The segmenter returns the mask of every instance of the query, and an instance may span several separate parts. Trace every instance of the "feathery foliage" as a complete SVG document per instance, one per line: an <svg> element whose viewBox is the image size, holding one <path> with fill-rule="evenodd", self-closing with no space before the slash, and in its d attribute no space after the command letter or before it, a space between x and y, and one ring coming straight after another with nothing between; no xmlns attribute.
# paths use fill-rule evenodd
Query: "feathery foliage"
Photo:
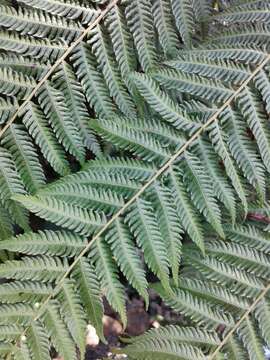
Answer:
<svg viewBox="0 0 270 360"><path fill-rule="evenodd" d="M167 304L185 317L188 327L170 326L156 330L134 339L123 349L114 349L133 359L264 359L264 346L270 347L269 301L270 250L269 219L270 134L268 121L270 108L269 31L270 8L266 1L148 0L115 0L111 3L101 0L19 0L2 2L0 9L0 220L0 357L11 359L49 360L52 346L67 360L84 357L86 324L91 323L105 343L102 326L103 307L102 298L106 298L126 326L125 284L132 286L148 305L148 288L153 288ZM158 279L154 284L147 283L149 271ZM259 224L251 222L257 217L265 221Z"/></svg>

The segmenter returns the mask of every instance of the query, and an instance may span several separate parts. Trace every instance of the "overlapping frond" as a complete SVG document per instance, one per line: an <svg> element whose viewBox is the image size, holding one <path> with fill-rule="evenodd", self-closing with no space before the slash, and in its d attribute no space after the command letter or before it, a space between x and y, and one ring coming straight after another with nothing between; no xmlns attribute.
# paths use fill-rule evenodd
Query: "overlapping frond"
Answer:
<svg viewBox="0 0 270 360"><path fill-rule="evenodd" d="M21 0L16 3L5 1L0 10L0 122L1 126L0 173L0 354L16 360L49 359L51 346L66 360L84 356L86 326L90 321L104 343L102 323L104 296L126 326L125 285L132 286L148 305L148 279L152 278L159 282L152 285L166 303L184 316L187 327L173 326L152 331L134 340L124 349L115 351L127 354L130 359L212 359L211 354L221 359L264 359L263 346L270 346L268 280L270 272L269 260L270 252L269 226L265 228L269 213L270 134L268 121L270 105L269 46L269 6L262 1L224 2L220 5L198 0L127 0L111 3L101 0ZM249 223L260 216L261 225L256 226ZM251 312L253 301L265 292ZM247 214L257 208L260 214ZM261 216L265 207L269 212Z"/></svg>

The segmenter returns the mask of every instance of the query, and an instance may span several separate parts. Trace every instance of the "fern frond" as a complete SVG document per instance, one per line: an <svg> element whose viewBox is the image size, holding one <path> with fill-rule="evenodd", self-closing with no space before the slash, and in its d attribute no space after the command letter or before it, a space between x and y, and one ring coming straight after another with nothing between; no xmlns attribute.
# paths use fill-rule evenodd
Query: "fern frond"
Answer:
<svg viewBox="0 0 270 360"><path fill-rule="evenodd" d="M171 307L175 310L184 314L192 319L197 325L203 324L207 328L213 328L219 324L223 324L226 326L231 327L234 325L234 321L230 313L225 314L220 308L209 301L203 299L196 295L192 295L187 291L180 289L175 289L173 294L169 294L159 285L153 285L154 288L162 298L167 305Z"/></svg>
<svg viewBox="0 0 270 360"><path fill-rule="evenodd" d="M60 314L60 303L56 300L51 300L46 306L46 310L43 315L42 319L53 344L56 349L65 359L70 360L76 360L76 350L75 345L71 338L70 333L68 332Z"/></svg>
<svg viewBox="0 0 270 360"><path fill-rule="evenodd" d="M3 95L12 96L17 96L18 99L25 99L37 84L34 79L20 72L16 72L16 71L9 68L0 68L0 91Z"/></svg>
<svg viewBox="0 0 270 360"><path fill-rule="evenodd" d="M13 341L20 335L22 331L22 327L19 326L14 324L15 325L0 325L0 340L4 340L5 341L10 340L8 341Z"/></svg>
<svg viewBox="0 0 270 360"><path fill-rule="evenodd" d="M105 172L112 174L120 174L124 175L127 179L142 180L146 180L150 178L155 172L156 168L153 164L146 162L141 161L137 159L120 157L105 157L97 159L87 162L84 167L85 170L93 171L100 170L104 173Z"/></svg>
<svg viewBox="0 0 270 360"><path fill-rule="evenodd" d="M74 155L76 159L82 163L84 162L84 152L83 145L80 138L79 133L73 121L69 110L64 100L64 97L62 93L51 85L48 83L43 86L39 92L38 97L39 102L41 107L44 112L47 119L49 123L52 127L58 140L65 148L69 152Z"/></svg>
<svg viewBox="0 0 270 360"><path fill-rule="evenodd" d="M74 64L76 71L77 76L81 83L85 93L87 99L90 105L95 111L99 115L105 117L115 117L116 107L110 97L109 91L105 83L104 79L100 73L97 69L96 61L90 49L85 45L81 45L76 47L73 54L71 58Z"/></svg>
<svg viewBox="0 0 270 360"><path fill-rule="evenodd" d="M0 219L0 241L2 241L12 236L13 232L11 219L10 218L8 213L3 206L2 208L1 206Z"/></svg>
<svg viewBox="0 0 270 360"><path fill-rule="evenodd" d="M6 52L0 54L0 67L4 68L7 67L17 72L23 73L25 75L32 77L36 80L40 80L48 71L50 66L50 62L46 60L44 61L41 59L35 59L23 55L19 55L13 52Z"/></svg>
<svg viewBox="0 0 270 360"><path fill-rule="evenodd" d="M269 172L270 166L270 141L269 143L270 136L270 132L266 124L267 120L267 116L261 108L259 98L251 88L247 88L247 89L239 94L239 104L244 117L245 117L250 128L257 142L258 147L264 164Z"/></svg>
<svg viewBox="0 0 270 360"><path fill-rule="evenodd" d="M127 223L135 237L137 243L143 250L145 261L149 267L159 278L166 289L170 292L169 277L169 263L165 243L161 235L158 224L157 215L149 202L143 199L138 199L134 205L125 217L125 222Z"/></svg>
<svg viewBox="0 0 270 360"><path fill-rule="evenodd" d="M122 353L127 354L130 359L137 360L161 360L165 359L172 360L176 360L180 359L191 360L196 359L205 360L207 359L204 355L202 350L194 346L184 343L183 344L175 342L166 341L159 338L157 339L151 339L148 341L141 341L137 343L132 344L128 346L122 351L116 351Z"/></svg>
<svg viewBox="0 0 270 360"><path fill-rule="evenodd" d="M256 22L269 24L270 18L270 6L266 3L262 3L260 7L258 8L252 4L246 4L243 6L229 8L225 11L213 17L215 20L226 22L226 24L237 23L256 23Z"/></svg>
<svg viewBox="0 0 270 360"><path fill-rule="evenodd" d="M183 174L183 181L187 189L194 204L207 220L213 227L222 238L226 238L221 224L221 213L216 200L213 195L213 186L211 186L211 180L204 171L202 167L200 166L200 162L198 158L190 153L186 152L184 157Z"/></svg>
<svg viewBox="0 0 270 360"><path fill-rule="evenodd" d="M116 193L122 194L123 198L128 198L134 194L140 187L142 180L134 180L131 175L131 181L128 176L125 176L127 171L130 172L130 164L127 170L125 167L122 174L122 166L116 167L116 171L108 171L108 172L104 169L98 167L96 170L90 167L84 171L81 171L67 176L46 186L44 189L44 193L51 192L49 191L56 192L60 189L67 184L70 186L75 186L79 185L84 186L91 186L91 188L102 189L107 190L109 189ZM134 170L131 168L132 174L134 174ZM137 178L137 168L135 173ZM145 175L144 170L143 171L143 175ZM141 168L140 173L141 175Z"/></svg>
<svg viewBox="0 0 270 360"><path fill-rule="evenodd" d="M268 296L261 301L260 301L254 311L254 316L257 321L257 325L260 330L262 334L262 336L268 347L270 343L270 328L267 319L269 319L270 304Z"/></svg>
<svg viewBox="0 0 270 360"><path fill-rule="evenodd" d="M189 291L192 295L192 293L196 294L202 298L209 299L213 302L221 305L225 308L233 311L237 314L241 310L247 310L250 304L248 300L232 293L229 289L220 285L216 285L215 283L194 279L183 277L179 283L179 288Z"/></svg>
<svg viewBox="0 0 270 360"><path fill-rule="evenodd" d="M213 59L207 57L207 53L203 56L194 55L191 50L190 54L186 54L185 56L181 56L176 60L171 60L166 62L165 64L176 69L178 69L189 74L196 74L201 76L226 82L230 84L240 84L246 80L250 74L250 68L241 64L237 64L231 60Z"/></svg>
<svg viewBox="0 0 270 360"><path fill-rule="evenodd" d="M36 257L25 257L20 260L15 260L7 261L3 264L0 265L0 272L1 276L8 279L25 280L49 282L57 279L63 275L66 270L68 265L66 261L61 260L58 258L49 257L45 256L38 256Z"/></svg>
<svg viewBox="0 0 270 360"><path fill-rule="evenodd" d="M239 335L245 346L248 352L250 360L265 360L265 355L263 349L263 345L257 333L257 331L255 325L251 319L247 318L240 326L238 331Z"/></svg>
<svg viewBox="0 0 270 360"><path fill-rule="evenodd" d="M270 82L268 73L267 73L263 70L261 70L256 76L254 79L254 83L256 88L260 91L263 101L264 101L265 109L268 115L270 112L270 89L269 91L270 86Z"/></svg>
<svg viewBox="0 0 270 360"><path fill-rule="evenodd" d="M148 285L146 279L145 271L143 270L140 258L136 251L136 249L132 240L132 236L126 224L122 220L117 219L114 224L109 230L105 236L105 241L109 244L112 251L115 259L118 265L123 273L126 277L129 282L138 292L144 299L147 305L148 303L148 295L146 290Z"/></svg>
<svg viewBox="0 0 270 360"><path fill-rule="evenodd" d="M10 154L4 148L0 148L0 199L3 204L5 209L9 212L14 222L21 226L22 228L26 230L29 228L28 221L28 213L11 199L15 194L19 194L23 195L26 194L23 184L16 170L15 165L12 159Z"/></svg>
<svg viewBox="0 0 270 360"><path fill-rule="evenodd" d="M251 43L256 46L263 47L265 43L269 41L270 32L269 26L264 24L254 24L256 25L250 24L241 24L243 25L230 26L229 30L225 27L225 31L217 33L211 35L208 41L211 44L219 43L226 47L229 46L233 46L236 44L240 45L245 46L246 43Z"/></svg>
<svg viewBox="0 0 270 360"><path fill-rule="evenodd" d="M14 30L18 32L22 35L31 35L36 37L52 39L62 38L69 42L74 40L81 34L81 30L78 24L71 20L66 20L62 18L48 14L48 13L38 10L20 7L16 8L5 6L1 6L0 11L0 25L10 30Z"/></svg>
<svg viewBox="0 0 270 360"><path fill-rule="evenodd" d="M192 35L194 31L195 24L192 5L192 2L187 0L171 0L171 4L173 13L175 18L176 25L180 33L183 43L188 47L190 47L192 39Z"/></svg>
<svg viewBox="0 0 270 360"><path fill-rule="evenodd" d="M270 242L270 238L268 232L262 231L251 225L247 225L243 226L239 225L233 227L229 226L225 228L225 232L229 239L235 242L235 243L239 243L250 247L266 253L266 254L270 254L270 248L269 250Z"/></svg>
<svg viewBox="0 0 270 360"><path fill-rule="evenodd" d="M72 68L68 63L64 62L57 72L54 74L53 81L58 89L64 94L65 99L68 108L79 132L83 145L85 146L95 154L99 155L101 152L100 146L96 138L89 128L89 114L86 105L85 97L82 88L80 84L76 78L75 74Z"/></svg>
<svg viewBox="0 0 270 360"><path fill-rule="evenodd" d="M168 121L170 123L178 129L189 130L196 129L197 125L192 123L183 112L176 102L171 99L168 94L160 89L157 82L150 77L144 74L136 73L131 74L131 79L135 82L136 86L141 94L146 100L153 109L162 116L164 120Z"/></svg>
<svg viewBox="0 0 270 360"><path fill-rule="evenodd" d="M118 122L116 118L112 120L113 121L100 119L98 120L92 120L90 125L99 135L103 137L108 141L112 142L114 145L131 152L139 156L142 160L151 161L157 160L158 161L164 160L169 158L170 154L169 149L165 148L163 144L155 137L150 134L124 125Z"/></svg>
<svg viewBox="0 0 270 360"><path fill-rule="evenodd" d="M12 156L18 172L23 180L25 187L30 193L34 193L41 187L45 184L45 177L35 149L33 145L32 141L23 125L12 124L9 128L4 139L2 141L2 145L9 150Z"/></svg>
<svg viewBox="0 0 270 360"><path fill-rule="evenodd" d="M12 51L19 54L28 56L33 57L37 59L49 60L50 59L54 60L61 56L66 49L66 45L64 45L63 41L55 41L53 42L46 39L35 39L29 36L21 36L15 33L9 31L5 31L1 30L0 33L0 48L6 51Z"/></svg>
<svg viewBox="0 0 270 360"><path fill-rule="evenodd" d="M193 253L188 253L188 251L185 255L186 262L189 263L209 280L210 280L222 285L224 282L230 287L232 292L250 297L257 296L264 287L263 281L254 275L247 272L236 267L216 259L212 257L206 256L203 260Z"/></svg>
<svg viewBox="0 0 270 360"><path fill-rule="evenodd" d="M214 241L210 240L206 245L207 250L208 248L208 253L216 257L220 260L237 267L237 268L246 270L246 271L256 275L256 276L267 279L269 275L269 256L249 247L234 243L227 243L225 247L224 242L218 241Z"/></svg>
<svg viewBox="0 0 270 360"><path fill-rule="evenodd" d="M213 146L216 152L222 160L227 174L231 181L233 186L243 205L245 212L247 212L247 203L246 194L242 179L241 179L233 161L227 147L227 138L217 122L214 122L211 126L209 130L209 136Z"/></svg>
<svg viewBox="0 0 270 360"><path fill-rule="evenodd" d="M227 123L229 137L228 140L229 148L233 157L241 169L242 169L243 173L249 182L257 191L261 199L264 199L265 195L265 172L258 155L257 150L255 144L253 145L247 135L246 125L243 119L239 113L239 111L235 111L231 108L227 108L222 115L221 118L224 123Z"/></svg>
<svg viewBox="0 0 270 360"><path fill-rule="evenodd" d="M226 101L232 94L232 90L224 86L222 82L218 82L217 80L202 78L195 74L186 73L180 70L169 68L161 68L154 71L153 76L159 83L169 90L175 90L179 92L182 92L196 96L211 102L216 102L218 103Z"/></svg>
<svg viewBox="0 0 270 360"><path fill-rule="evenodd" d="M151 4L149 0L133 0L128 2L128 4L125 9L126 16L128 25L133 36L135 44L138 54L139 60L144 71L149 72L156 64L156 50L154 44L155 39L154 34L154 26L153 19L151 15Z"/></svg>
<svg viewBox="0 0 270 360"><path fill-rule="evenodd" d="M87 24L94 20L94 18L98 15L98 11L87 2L86 1L70 0L66 1L60 0L20 0L20 2L35 8L44 10L52 14L60 16L65 18L72 19L78 19L80 18L83 24Z"/></svg>
<svg viewBox="0 0 270 360"><path fill-rule="evenodd" d="M19 281L15 281L1 284L0 287L1 302L11 304L19 302L24 302L29 301L38 302L43 300L52 294L53 288L51 284L47 282L46 284L39 281L35 282L36 281L29 281L25 280L23 281L17 280Z"/></svg>
<svg viewBox="0 0 270 360"><path fill-rule="evenodd" d="M0 125L4 124L14 113L16 110L18 105L16 99L12 97L7 97L6 99L2 98L0 98Z"/></svg>
<svg viewBox="0 0 270 360"><path fill-rule="evenodd" d="M200 249L204 252L204 247L203 232L200 219L197 214L195 209L190 201L182 180L181 174L174 169L170 170L170 176L169 178L171 185L172 192L178 214L181 220L182 225L189 235L193 241L197 244Z"/></svg>
<svg viewBox="0 0 270 360"><path fill-rule="evenodd" d="M98 64L101 69L106 83L109 89L111 95L122 112L128 117L135 118L136 116L134 105L122 81L120 73L118 70L117 64L114 58L113 50L110 43L110 39L104 28L99 25L90 33L88 43L91 45L92 51L95 55L97 59Z"/></svg>
<svg viewBox="0 0 270 360"><path fill-rule="evenodd" d="M69 171L68 163L65 157L65 153L64 152L51 129L47 125L47 121L43 113L40 108L33 103L29 103L24 112L22 121L35 142L40 148L44 156L49 163L56 172L62 175L66 175Z"/></svg>
<svg viewBox="0 0 270 360"><path fill-rule="evenodd" d="M241 342L236 337L231 337L227 344L226 345L226 349L228 352L228 357L229 355L232 360L245 360L247 357L248 356L246 351Z"/></svg>
<svg viewBox="0 0 270 360"><path fill-rule="evenodd" d="M90 255L91 261L93 261L95 265L97 275L101 283L102 289L112 308L116 310L120 315L122 323L126 328L127 320L125 305L125 291L123 286L119 280L118 275L117 267L109 247L104 241L103 239L99 239L95 244L91 251Z"/></svg>
<svg viewBox="0 0 270 360"><path fill-rule="evenodd" d="M84 309L90 322L95 328L100 339L104 342L106 342L104 337L103 330L102 318L103 314L103 306L101 298L101 292L99 284L95 270L85 258L81 258L77 263L72 273L76 281L79 292L81 296L81 300L84 306Z"/></svg>
<svg viewBox="0 0 270 360"><path fill-rule="evenodd" d="M218 345L220 341L215 333L216 332L207 331L198 327L197 328L193 327L183 327L175 325L169 325L167 326L161 327L158 329L152 329L148 330L145 334L129 339L128 338L128 342L137 343L141 341L145 341L153 339L160 340L165 340L173 342L186 342L190 344L193 344L213 346Z"/></svg>
<svg viewBox="0 0 270 360"><path fill-rule="evenodd" d="M177 285L178 279L180 262L182 251L182 238L183 230L180 224L180 219L177 213L176 207L172 206L174 200L170 189L157 183L151 188L151 200L154 205L158 220L159 220L160 231L163 239L166 239L167 251L167 255L170 260L170 264L174 281Z"/></svg>
<svg viewBox="0 0 270 360"><path fill-rule="evenodd" d="M229 212L233 223L235 222L236 214L236 204L234 191L229 183L225 177L224 179L224 174L216 156L214 150L209 142L205 138L201 137L199 141L198 146L194 150L196 154L200 159L204 168L207 169L206 173L211 177L213 192L216 197L221 201Z"/></svg>
<svg viewBox="0 0 270 360"><path fill-rule="evenodd" d="M44 328L44 327L40 321L35 321L37 322L32 322L27 332L26 336L27 344L29 348L32 358L39 360L48 360L50 359L49 348L49 340L46 332Z"/></svg>
<svg viewBox="0 0 270 360"><path fill-rule="evenodd" d="M134 48L132 36L129 31L126 21L123 9L119 5L115 5L109 13L105 20L105 23L108 29L109 34L112 40L112 44L115 56L120 68L121 74L129 90L133 92L128 80L128 77L130 73L136 70L137 64L136 58L134 55Z"/></svg>
<svg viewBox="0 0 270 360"><path fill-rule="evenodd" d="M35 255L41 254L46 255L68 257L72 257L79 253L83 249L87 242L85 238L79 236L72 232L62 231L56 231L47 230L43 231L39 231L38 233L29 232L19 235L15 237L11 237L7 239L0 242L0 249L3 250L3 249L14 252L19 252L24 254Z"/></svg>
<svg viewBox="0 0 270 360"><path fill-rule="evenodd" d="M77 291L75 284L75 281L69 280L64 280L61 290L57 298L61 305L61 314L64 318L68 326L70 332L75 342L78 346L80 351L80 356L83 357L85 352L86 342L85 343L86 329L86 325L87 325L83 309L80 301L80 297L78 296Z"/></svg>
<svg viewBox="0 0 270 360"><path fill-rule="evenodd" d="M204 58L211 60L233 60L247 64L259 64L265 59L267 55L267 51L265 49L250 43L244 45L236 43L232 45L226 45L216 43L218 44L204 44L192 49L187 50L180 53L180 58L185 57L191 57L198 60Z"/></svg>
<svg viewBox="0 0 270 360"><path fill-rule="evenodd" d="M83 208L100 211L103 211L104 213L109 215L113 213L124 205L124 198L120 195L115 192L113 192L109 189L96 189L95 187L91 187L74 183L69 184L68 182L61 184L54 190L52 188L48 189L41 190L38 195L55 198L70 204L78 205Z"/></svg>
<svg viewBox="0 0 270 360"><path fill-rule="evenodd" d="M88 235L92 233L101 226L105 224L105 215L101 212L97 212L81 208L78 206L64 202L53 197L41 197L17 195L12 198L16 201L22 204L31 211L39 216L60 226L62 226L75 231L82 235Z"/></svg>
<svg viewBox="0 0 270 360"><path fill-rule="evenodd" d="M155 26L158 32L159 40L161 44L165 54L170 55L174 55L176 51L179 47L179 41L177 32L174 25L174 20L172 15L172 11L170 1L166 0L153 0L152 11Z"/></svg>

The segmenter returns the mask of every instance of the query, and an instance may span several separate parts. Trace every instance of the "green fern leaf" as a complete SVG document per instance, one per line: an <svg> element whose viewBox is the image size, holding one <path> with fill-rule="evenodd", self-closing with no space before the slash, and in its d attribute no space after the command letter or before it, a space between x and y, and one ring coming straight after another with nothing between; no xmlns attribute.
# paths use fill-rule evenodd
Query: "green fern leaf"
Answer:
<svg viewBox="0 0 270 360"><path fill-rule="evenodd" d="M128 4L125 9L126 16L128 25L133 36L139 59L140 62L144 71L149 72L156 64L156 53L154 43L154 27L153 20L151 14L151 5L149 0L133 0L128 2Z"/></svg>
<svg viewBox="0 0 270 360"><path fill-rule="evenodd" d="M40 321L34 321L36 322L32 322L27 332L26 336L27 344L29 347L32 358L38 360L50 360L49 347L49 340L45 330L44 327Z"/></svg>
<svg viewBox="0 0 270 360"><path fill-rule="evenodd" d="M176 24L179 31L182 39L184 43L187 47L190 47L195 25L193 12L192 3L187 0L171 0L172 8L173 13L175 18Z"/></svg>
<svg viewBox="0 0 270 360"><path fill-rule="evenodd" d="M23 125L16 124L12 124L6 133L5 137L2 141L2 145L9 150L12 155L14 162L27 190L31 193L35 193L39 188L45 185L45 177L40 163L31 139Z"/></svg>
<svg viewBox="0 0 270 360"><path fill-rule="evenodd" d="M27 230L29 229L28 220L28 216L27 212L23 209L10 198L16 194L25 194L25 190L23 186L22 182L16 170L15 165L12 159L10 154L5 149L1 148L0 149L0 198L5 208L9 213L14 221L24 229Z"/></svg>
<svg viewBox="0 0 270 360"><path fill-rule="evenodd" d="M1 209L0 216L0 240L2 241L12 236L13 232L11 220L6 210L2 207Z"/></svg>
<svg viewBox="0 0 270 360"><path fill-rule="evenodd" d="M90 125L99 135L103 137L108 141L112 142L114 145L124 149L133 153L140 157L142 159L148 161L168 159L171 152L166 148L156 138L150 134L124 125L120 123L115 119L113 121L107 120L100 120L92 120Z"/></svg>
<svg viewBox="0 0 270 360"><path fill-rule="evenodd" d="M86 330L86 325L87 325L82 306L75 286L75 282L69 279L65 279L58 297L57 297L61 305L61 309L60 311L63 316L75 343L78 345L80 352L80 356L83 357L85 353L86 341L85 342Z"/></svg>
<svg viewBox="0 0 270 360"><path fill-rule="evenodd" d="M87 2L85 1L67 0L69 1L57 0L21 0L21 2L25 4L35 8L44 10L48 12L65 18L72 19L81 19L83 24L87 24L93 21L98 14L98 11Z"/></svg>
<svg viewBox="0 0 270 360"><path fill-rule="evenodd" d="M38 256L36 257L25 257L20 260L15 260L7 261L3 264L0 265L0 273L2 277L9 279L24 280L39 281L46 282L55 280L62 276L67 269L67 261L62 261L58 258L55 258L43 256Z"/></svg>
<svg viewBox="0 0 270 360"><path fill-rule="evenodd" d="M192 295L187 291L179 289L175 289L173 294L169 295L158 283L157 285L153 285L154 290L160 295L167 305L171 307L175 310L179 312L183 313L190 318L199 325L202 324L206 327L211 328L215 327L219 324L223 324L227 327L231 328L234 324L234 321L230 313L226 313L222 312L220 308L209 301L207 301L195 295Z"/></svg>
<svg viewBox="0 0 270 360"><path fill-rule="evenodd" d="M238 100L244 117L245 117L250 128L253 133L258 145L263 162L269 172L270 166L270 141L269 143L270 136L270 132L267 126L267 117L260 105L259 97L249 88L240 93Z"/></svg>
<svg viewBox="0 0 270 360"><path fill-rule="evenodd" d="M45 115L53 129L59 142L63 145L66 150L76 157L76 159L82 163L84 162L84 151L82 143L80 138L79 133L73 121L68 108L65 103L64 98L60 91L56 89L50 84L46 83L39 92L38 97L39 102L41 107L45 114Z"/></svg>
<svg viewBox="0 0 270 360"><path fill-rule="evenodd" d="M105 215L100 212L96 212L81 208L78 206L61 201L53 197L40 197L17 195L12 198L19 202L24 206L39 216L60 226L62 226L75 231L82 235L88 235L92 233L101 226L105 224Z"/></svg>
<svg viewBox="0 0 270 360"><path fill-rule="evenodd" d="M76 350L75 345L72 340L70 334L67 329L61 317L60 312L60 304L55 300L51 300L46 306L46 310L42 317L44 324L54 346L59 353L63 356L65 360L76 360Z"/></svg>
<svg viewBox="0 0 270 360"><path fill-rule="evenodd" d="M80 84L77 80L72 67L68 63L64 62L57 72L54 74L53 81L58 89L64 94L66 103L69 110L72 115L72 118L75 122L77 128L78 128L82 143L85 146L95 154L98 155L101 153L100 145L94 135L91 131L89 127L89 114L87 109L84 95L83 90Z"/></svg>
<svg viewBox="0 0 270 360"><path fill-rule="evenodd" d="M211 180L204 171L200 164L199 159L190 153L186 152L184 158L183 177L183 181L187 189L194 204L207 220L213 227L222 238L226 238L221 224L221 213L216 200L213 195L213 187L211 183Z"/></svg>
<svg viewBox="0 0 270 360"><path fill-rule="evenodd" d="M176 169L172 169L169 176L170 184L176 207L178 214L181 220L181 224L188 233L192 240L197 244L200 249L204 252L204 247L203 232L202 227L200 223L200 219L197 214L195 209L190 201L182 180L182 177Z"/></svg>
<svg viewBox="0 0 270 360"><path fill-rule="evenodd" d="M263 349L263 345L257 333L257 331L255 325L251 319L247 318L240 326L238 332L240 337L248 351L249 357L252 360L265 360L265 355Z"/></svg>
<svg viewBox="0 0 270 360"><path fill-rule="evenodd" d="M7 97L6 99L2 98L0 100L0 125L4 124L14 113L15 112L18 105L16 100L12 97Z"/></svg>
<svg viewBox="0 0 270 360"><path fill-rule="evenodd" d="M115 259L118 265L123 273L126 277L129 282L138 292L144 299L148 306L148 294L146 290L148 285L146 279L145 271L142 269L142 265L139 256L136 252L136 249L133 243L131 234L126 224L121 220L117 219L111 227L105 236L105 241L109 244L112 251Z"/></svg>
<svg viewBox="0 0 270 360"><path fill-rule="evenodd" d="M222 83L212 79L207 79L194 74L188 74L182 71L170 68L161 68L154 71L153 76L159 83L169 90L174 90L185 93L190 94L203 99L207 101L219 103L226 101L233 93L229 88L225 87Z"/></svg>
<svg viewBox="0 0 270 360"><path fill-rule="evenodd" d="M170 189L165 187L158 183L156 183L151 189L151 200L155 207L155 211L156 211L160 229L163 239L166 239L167 251L167 255L170 260L170 264L174 281L177 285L179 272L180 262L182 251L182 239L183 229L181 228L180 221L176 208L172 206L174 201Z"/></svg>
<svg viewBox="0 0 270 360"><path fill-rule="evenodd" d="M135 237L136 241L143 251L145 260L150 269L157 275L166 289L166 290L170 292L169 277L169 262L166 249L166 245L161 235L158 225L157 215L152 206L149 202L143 199L138 199L135 204L125 217L125 222L127 223Z"/></svg>
<svg viewBox="0 0 270 360"><path fill-rule="evenodd" d="M16 8L5 6L1 6L0 25L8 29L18 31L22 35L31 35L36 37L52 39L62 38L69 42L73 41L80 35L81 31L79 25L75 22L71 20L66 20L62 18L48 14L48 13L38 10L21 7Z"/></svg>
<svg viewBox="0 0 270 360"><path fill-rule="evenodd" d="M49 163L56 172L62 175L66 175L69 171L68 163L65 157L64 151L58 143L56 138L52 131L47 125L47 121L44 115L40 109L34 103L30 103L25 109L23 116L23 122L25 126L30 134L34 139L35 143L39 146L44 156Z"/></svg>
<svg viewBox="0 0 270 360"><path fill-rule="evenodd" d="M71 58L74 63L76 70L76 75L80 81L85 93L88 102L98 115L105 117L115 117L116 107L110 97L109 91L107 87L103 77L97 69L96 61L88 46L84 45L79 45L81 46L76 47L73 54Z"/></svg>
<svg viewBox="0 0 270 360"><path fill-rule="evenodd" d="M110 44L110 39L107 33L105 33L105 29L98 25L94 30L90 33L88 43L91 44L92 51L95 55L98 63L101 69L106 83L109 89L111 95L122 112L127 116L132 118L136 117L136 114L134 106L126 89L121 79L120 71L119 73L118 69L117 64L114 59L113 50Z"/></svg>
<svg viewBox="0 0 270 360"><path fill-rule="evenodd" d="M124 288L120 281L119 282L117 267L115 263L110 249L106 243L102 239L98 239L95 243L95 245L92 249L90 256L95 265L97 275L101 283L102 289L109 303L119 314L124 327L126 327L127 321L125 305L125 295Z"/></svg>
<svg viewBox="0 0 270 360"><path fill-rule="evenodd" d="M1 94L9 96L15 96L19 99L25 99L33 89L37 85L34 79L20 72L17 72L9 68L4 68L0 68L0 88Z"/></svg>
<svg viewBox="0 0 270 360"><path fill-rule="evenodd" d="M215 150L219 156L222 160L228 176L231 180L233 186L243 205L245 213L247 210L247 204L246 193L244 188L243 183L235 167L235 165L228 150L227 143L226 145L227 139L224 134L224 133L220 127L216 121L210 128L209 136Z"/></svg>
<svg viewBox="0 0 270 360"><path fill-rule="evenodd" d="M153 0L152 11L155 26L158 32L159 40L161 44L165 54L174 55L176 51L179 47L179 41L176 30L174 25L174 21L171 9L169 0Z"/></svg>
<svg viewBox="0 0 270 360"><path fill-rule="evenodd" d="M14 252L18 252L27 254L32 255L36 255L40 254L47 255L68 257L72 257L81 252L81 251L87 243L86 239L77 235L73 232L44 230L36 233L31 232L27 232L23 234L4 240L0 242L0 249L3 250L3 249Z"/></svg>
<svg viewBox="0 0 270 360"><path fill-rule="evenodd" d="M72 273L76 281L79 292L81 296L81 300L84 306L84 309L90 322L95 328L100 339L105 343L106 341L104 337L103 330L102 318L103 314L103 306L101 298L101 293L100 289L99 284L95 270L85 258L81 258L77 263Z"/></svg>
<svg viewBox="0 0 270 360"><path fill-rule="evenodd" d="M63 54L66 47L62 41L52 42L46 39L35 39L29 36L21 36L17 34L10 31L0 31L0 48L6 51L13 51L16 53L21 54L39 59L42 58L43 60L56 59Z"/></svg>
<svg viewBox="0 0 270 360"><path fill-rule="evenodd" d="M199 141L197 148L194 149L194 151L201 161L203 166L206 170L205 173L210 175L213 186L212 185L214 195L221 201L229 212L233 223L235 222L236 214L236 208L235 195L233 190L231 186L225 177L221 167L220 166L214 150L211 145L206 139L202 137Z"/></svg>
<svg viewBox="0 0 270 360"><path fill-rule="evenodd" d="M171 99L168 94L160 89L157 82L150 77L144 74L134 73L129 77L135 82L136 86L141 94L146 100L153 109L163 117L163 119L170 123L178 129L185 130L189 130L196 129L198 126L190 121L176 102Z"/></svg>
<svg viewBox="0 0 270 360"><path fill-rule="evenodd" d="M119 5L115 5L109 13L105 20L105 23L107 26L110 37L111 36L114 53L117 61L119 65L122 77L132 94L132 88L129 82L128 77L130 73L136 70L137 63L136 58L134 55L134 51L133 40L128 28L126 22L125 16L123 11Z"/></svg>

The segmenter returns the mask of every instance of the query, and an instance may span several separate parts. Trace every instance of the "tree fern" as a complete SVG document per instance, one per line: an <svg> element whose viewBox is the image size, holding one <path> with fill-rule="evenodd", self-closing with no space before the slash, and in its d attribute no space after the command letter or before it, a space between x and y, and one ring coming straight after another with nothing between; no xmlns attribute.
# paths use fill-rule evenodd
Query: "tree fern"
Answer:
<svg viewBox="0 0 270 360"><path fill-rule="evenodd" d="M265 226L269 213L269 186L268 179L270 162L268 116L269 112L269 5L262 1L227 2L147 0L103 1L67 0L21 0L15 4L8 0L1 5L0 60L0 206L0 355L8 359L49 359L52 346L66 360L84 357L86 325L90 322L96 329L101 340L105 342L102 326L103 307L102 298L106 298L125 326L127 322L125 285L132 286L148 305L148 288L157 292L167 304L182 314L188 326L171 326L155 330L129 341L125 348L113 351L127 354L130 359L264 359L264 345L269 346L269 226ZM156 279L154 284L147 283L149 278Z"/></svg>

